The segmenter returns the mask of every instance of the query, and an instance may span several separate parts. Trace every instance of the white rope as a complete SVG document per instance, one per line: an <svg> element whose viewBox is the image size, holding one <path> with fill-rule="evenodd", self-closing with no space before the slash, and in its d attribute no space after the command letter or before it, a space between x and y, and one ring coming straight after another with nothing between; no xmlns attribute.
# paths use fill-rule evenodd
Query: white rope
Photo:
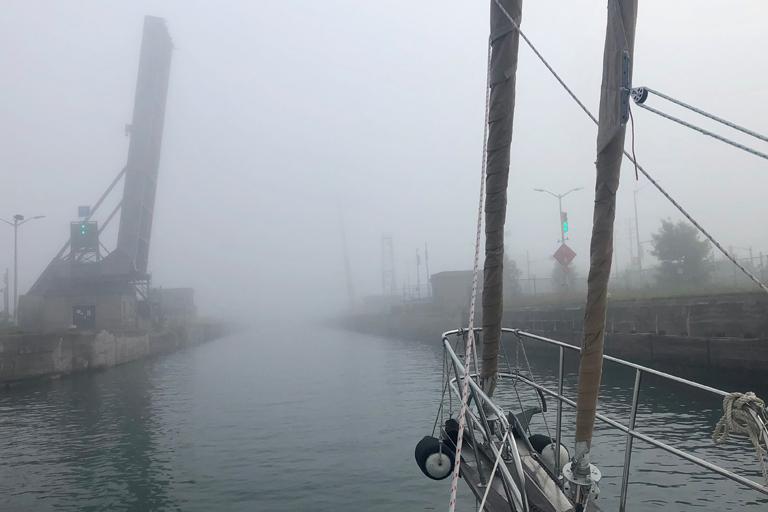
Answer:
<svg viewBox="0 0 768 512"><path fill-rule="evenodd" d="M625 148L622 153L635 165L636 170L643 174L659 192L685 216L715 247L764 292L768 293L768 287L759 279L742 265L698 222L644 169ZM595 124L599 124L598 120L569 87L523 32L510 14L504 9L499 0L494 0L496 4L519 33L521 37L569 95Z"/></svg>
<svg viewBox="0 0 768 512"><path fill-rule="evenodd" d="M470 302L468 332L467 341L465 345L465 370L462 382L462 398L458 421L459 425L456 447L455 462L451 483L449 505L449 512L454 512L455 508L464 432L466 423L466 417L469 393L470 366L474 355L475 365L477 360L475 349L475 311L478 283L481 237L486 177L486 156L488 133L490 90L490 76L491 46L489 40L487 62L486 91L483 142L483 156L481 166L480 189L478 204L476 234L474 258L472 291Z"/></svg>
<svg viewBox="0 0 768 512"><path fill-rule="evenodd" d="M483 497L478 508L479 511L482 511L485 505L485 503L492 485L491 485L503 453L505 444L509 434L509 429L504 435L501 442L501 447L496 458L491 472L489 477Z"/></svg>
<svg viewBox="0 0 768 512"><path fill-rule="evenodd" d="M766 418L765 403L752 392L745 393L730 393L723 398L723 415L717 424L712 436L716 444L721 444L727 441L731 434L744 435L748 436L755 449L757 458L761 468L765 484L768 485L768 461L766 461L766 454L763 444L768 444L768 439L765 438L766 434L764 419Z"/></svg>

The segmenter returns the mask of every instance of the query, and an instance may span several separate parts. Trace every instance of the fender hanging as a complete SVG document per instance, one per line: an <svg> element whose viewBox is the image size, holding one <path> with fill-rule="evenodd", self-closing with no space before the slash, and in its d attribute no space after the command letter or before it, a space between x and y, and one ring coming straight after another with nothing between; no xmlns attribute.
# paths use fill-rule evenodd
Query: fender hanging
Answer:
<svg viewBox="0 0 768 512"><path fill-rule="evenodd" d="M431 436L426 436L416 445L415 452L415 457L417 464L423 473L428 477L434 480L441 480L450 475L454 467L454 453L443 442L436 438Z"/></svg>

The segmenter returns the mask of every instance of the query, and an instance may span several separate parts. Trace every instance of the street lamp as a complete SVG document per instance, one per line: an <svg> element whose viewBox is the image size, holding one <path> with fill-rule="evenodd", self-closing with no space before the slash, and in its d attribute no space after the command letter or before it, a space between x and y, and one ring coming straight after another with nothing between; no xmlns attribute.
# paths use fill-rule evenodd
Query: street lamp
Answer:
<svg viewBox="0 0 768 512"><path fill-rule="evenodd" d="M562 208L562 198L575 191L582 190L583 187L578 187L569 190L561 194L558 194L545 189L535 188L533 189L534 191L546 193L558 199L558 204L560 219L560 223L561 237L560 242L564 243L566 238L565 237L567 218Z"/></svg>
<svg viewBox="0 0 768 512"><path fill-rule="evenodd" d="M32 220L44 218L46 216L37 216L26 218L20 214L13 215L13 222L0 218L1 221L13 227L14 231L14 276L13 299L13 315L14 323L17 323L18 319L18 249L18 228L22 225Z"/></svg>

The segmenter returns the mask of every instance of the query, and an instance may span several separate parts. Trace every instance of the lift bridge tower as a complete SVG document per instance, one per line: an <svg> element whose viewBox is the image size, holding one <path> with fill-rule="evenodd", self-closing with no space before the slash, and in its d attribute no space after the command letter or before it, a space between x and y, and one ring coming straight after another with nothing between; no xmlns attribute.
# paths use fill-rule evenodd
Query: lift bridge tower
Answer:
<svg viewBox="0 0 768 512"><path fill-rule="evenodd" d="M144 22L132 122L125 128L130 140L126 164L92 208L80 207L79 220L71 223L69 238L19 304L20 324L24 329L51 330L71 327L100 329L109 327L140 328L146 326L149 319L150 275L148 271L149 252L155 202L166 102L173 45L164 20L156 17L146 16ZM122 197L100 225L94 220L96 213L121 179L124 180ZM103 246L99 236L118 213L120 218L116 246L110 251Z"/></svg>

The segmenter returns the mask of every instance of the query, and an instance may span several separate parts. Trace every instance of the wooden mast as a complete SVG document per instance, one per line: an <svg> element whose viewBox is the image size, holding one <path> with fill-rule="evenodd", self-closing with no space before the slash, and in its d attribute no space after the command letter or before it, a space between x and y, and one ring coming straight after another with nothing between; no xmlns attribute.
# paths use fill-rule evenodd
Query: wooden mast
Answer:
<svg viewBox="0 0 768 512"><path fill-rule="evenodd" d="M521 19L522 0L491 0L490 18L491 30L490 40L491 50L489 73L488 133L486 155L485 232L486 233L482 301L483 341L482 346L480 376L482 385L487 394L492 395L497 375L503 305L503 277L504 235L511 143L514 113L516 74L518 58L519 38L518 29ZM508 15L513 19L515 24L510 21Z"/></svg>
<svg viewBox="0 0 768 512"><path fill-rule="evenodd" d="M631 84L634 43L637 9L637 0L608 0L607 27L605 41L597 143L595 202L590 253L590 265L582 347L579 370L575 446L575 455L571 469L573 476L578 483L591 485L590 470L590 453L602 371L608 285L613 252L613 232L616 198L622 161L626 127L629 111L629 91Z"/></svg>

